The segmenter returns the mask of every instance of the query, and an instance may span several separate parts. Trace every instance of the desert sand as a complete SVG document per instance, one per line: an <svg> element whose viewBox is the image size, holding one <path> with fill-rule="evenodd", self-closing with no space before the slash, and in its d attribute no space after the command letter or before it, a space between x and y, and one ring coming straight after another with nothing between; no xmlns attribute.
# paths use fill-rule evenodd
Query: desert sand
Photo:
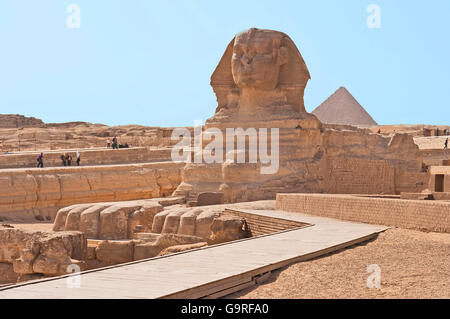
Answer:
<svg viewBox="0 0 450 319"><path fill-rule="evenodd" d="M226 298L288 298L292 299L307 298L450 298L450 287L448 283L450 264L450 234L432 233L426 233L417 231L393 228L379 235L377 239L343 251L312 260L295 264L273 273L266 283L255 288L231 295ZM369 275L366 271L367 265L376 264L381 268L381 289L367 288L366 281Z"/></svg>

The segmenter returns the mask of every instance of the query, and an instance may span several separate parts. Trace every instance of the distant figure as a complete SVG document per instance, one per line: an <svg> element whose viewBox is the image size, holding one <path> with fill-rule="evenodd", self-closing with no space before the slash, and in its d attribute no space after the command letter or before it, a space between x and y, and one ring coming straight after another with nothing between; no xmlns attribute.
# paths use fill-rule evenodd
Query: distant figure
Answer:
<svg viewBox="0 0 450 319"><path fill-rule="evenodd" d="M107 141L107 148L110 148L111 147L111 143L109 139Z"/></svg>
<svg viewBox="0 0 450 319"><path fill-rule="evenodd" d="M66 161L68 166L72 166L71 165L72 158L70 154L67 154L66 157Z"/></svg>
<svg viewBox="0 0 450 319"><path fill-rule="evenodd" d="M381 134L381 129L379 129L378 132L378 134Z"/></svg>
<svg viewBox="0 0 450 319"><path fill-rule="evenodd" d="M77 157L76 161L78 167L80 164L80 154L77 150L76 155L76 159Z"/></svg>
<svg viewBox="0 0 450 319"><path fill-rule="evenodd" d="M66 158L65 154L62 154L61 157L61 161L62 159L63 166L66 166Z"/></svg>
<svg viewBox="0 0 450 319"><path fill-rule="evenodd" d="M43 162L43 153L40 153L40 154L37 160L38 162L37 167L40 168L38 167L42 168L44 167Z"/></svg>
<svg viewBox="0 0 450 319"><path fill-rule="evenodd" d="M118 144L117 139L115 136L112 141L113 142L112 145L113 150L114 149L118 148Z"/></svg>
<svg viewBox="0 0 450 319"><path fill-rule="evenodd" d="M448 149L448 138L447 138L444 144L444 149Z"/></svg>

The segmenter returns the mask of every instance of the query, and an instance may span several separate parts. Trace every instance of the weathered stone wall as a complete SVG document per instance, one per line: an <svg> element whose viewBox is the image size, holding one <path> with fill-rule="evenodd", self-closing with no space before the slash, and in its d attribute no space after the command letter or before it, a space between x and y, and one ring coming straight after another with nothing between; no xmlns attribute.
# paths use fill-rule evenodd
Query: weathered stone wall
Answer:
<svg viewBox="0 0 450 319"><path fill-rule="evenodd" d="M450 159L450 149L422 149L420 151L422 155L423 159L423 163L428 166L438 166L443 164L443 161Z"/></svg>
<svg viewBox="0 0 450 319"><path fill-rule="evenodd" d="M101 165L116 164L137 163L171 161L171 149L166 148L154 149L149 149L142 146L137 148L126 148L113 150L111 149L95 149L91 150L87 149L79 150L81 160L80 164L84 166L89 165ZM28 153L6 154L0 155L0 169L7 168L32 168L37 166L37 159L40 153L36 152ZM44 152L44 167L63 167L61 155L68 154L72 156L72 166L76 166L76 150L65 151L60 151Z"/></svg>
<svg viewBox="0 0 450 319"><path fill-rule="evenodd" d="M166 196L171 194L180 182L180 170L184 164L170 163L147 163L149 164L117 165L90 167L75 167L32 169L10 169L0 170L0 219L53 219L59 208L79 203L87 203L141 199Z"/></svg>
<svg viewBox="0 0 450 319"><path fill-rule="evenodd" d="M46 232L36 232L14 229L2 228L0 225L0 263L12 264L14 273L20 276L33 274L56 275L65 274L69 265L75 264L83 268L87 252L87 244L84 234L80 232L62 232L58 233ZM0 283L2 280L3 275L0 271Z"/></svg>
<svg viewBox="0 0 450 319"><path fill-rule="evenodd" d="M425 231L442 232L450 233L450 203L439 201L409 200L343 195L307 194L277 194L276 209L292 212L297 212L314 215L358 222L391 226Z"/></svg>
<svg viewBox="0 0 450 319"><path fill-rule="evenodd" d="M279 155L279 169L273 174L264 175L260 173L261 164L240 163L204 164L189 163L182 171L183 182L174 194L223 191L225 202L239 202L266 199L274 199L277 193L318 193L399 194L403 192L420 192L428 186L429 174L422 171L422 159L418 148L408 134L399 134L389 138L376 134L368 134L364 131L354 130L349 131L284 128L280 130Z"/></svg>

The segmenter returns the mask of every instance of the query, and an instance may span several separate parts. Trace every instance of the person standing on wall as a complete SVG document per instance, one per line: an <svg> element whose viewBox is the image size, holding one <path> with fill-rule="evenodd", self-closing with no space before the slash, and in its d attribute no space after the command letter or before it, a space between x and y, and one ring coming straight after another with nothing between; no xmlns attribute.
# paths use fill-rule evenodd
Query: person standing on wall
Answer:
<svg viewBox="0 0 450 319"><path fill-rule="evenodd" d="M444 144L444 149L448 149L448 138L447 138Z"/></svg>
<svg viewBox="0 0 450 319"><path fill-rule="evenodd" d="M38 167L42 168L44 167L43 162L43 153L40 153L40 154L37 160L38 162L38 163L37 167L40 168Z"/></svg>
<svg viewBox="0 0 450 319"><path fill-rule="evenodd" d="M66 157L66 161L68 166L72 166L71 165L72 158L70 154L67 154Z"/></svg>
<svg viewBox="0 0 450 319"><path fill-rule="evenodd" d="M80 164L80 154L77 150L76 155L76 159L77 157L76 161L78 167Z"/></svg>
<svg viewBox="0 0 450 319"><path fill-rule="evenodd" d="M112 148L114 149L118 148L117 145L118 147L117 139L115 136L112 140Z"/></svg>

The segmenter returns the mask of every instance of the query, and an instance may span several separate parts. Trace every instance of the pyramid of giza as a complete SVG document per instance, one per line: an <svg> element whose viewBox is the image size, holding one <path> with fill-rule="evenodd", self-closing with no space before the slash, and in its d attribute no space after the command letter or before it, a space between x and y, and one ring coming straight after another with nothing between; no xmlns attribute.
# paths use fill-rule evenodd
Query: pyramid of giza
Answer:
<svg viewBox="0 0 450 319"><path fill-rule="evenodd" d="M341 87L335 92L312 112L322 122L328 124L335 124L359 126L375 126L377 124L367 112L349 92L343 87Z"/></svg>

